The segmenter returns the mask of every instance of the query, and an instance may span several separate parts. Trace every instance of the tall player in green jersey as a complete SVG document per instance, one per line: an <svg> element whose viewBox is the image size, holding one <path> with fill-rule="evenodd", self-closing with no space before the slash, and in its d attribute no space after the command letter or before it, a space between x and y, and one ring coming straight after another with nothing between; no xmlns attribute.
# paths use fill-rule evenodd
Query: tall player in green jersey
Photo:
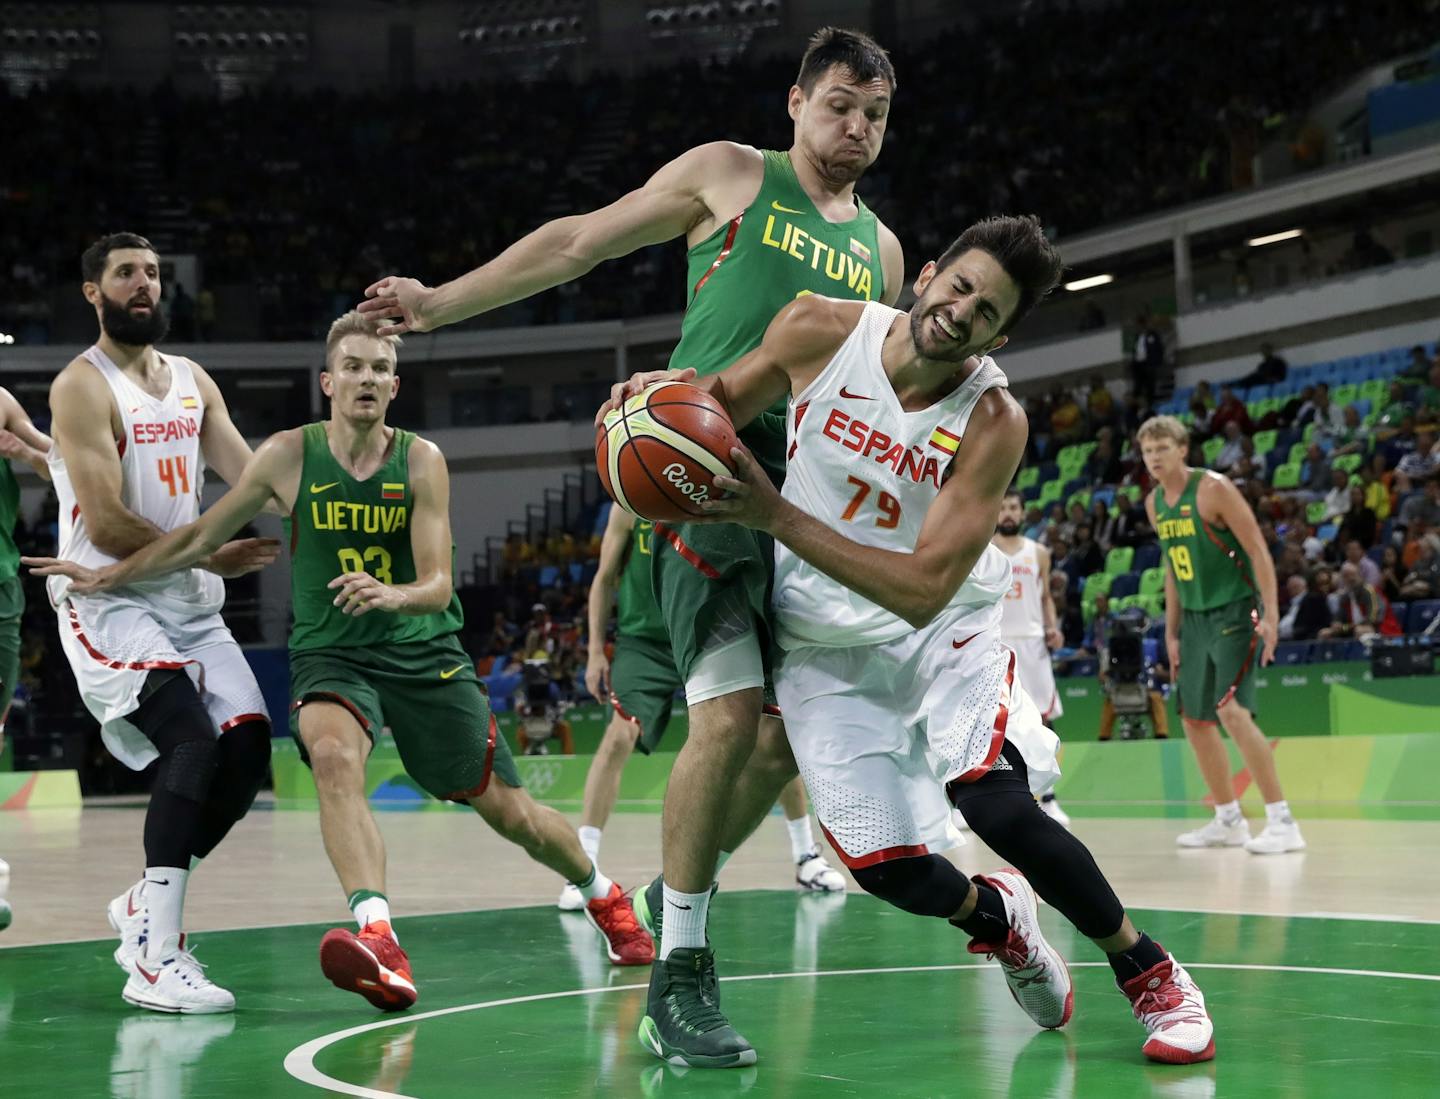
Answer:
<svg viewBox="0 0 1440 1099"><path fill-rule="evenodd" d="M662 740L671 718L674 696L684 685L674 664L666 622L655 599L649 562L656 549L654 525L612 505L600 548L599 565L588 594L588 655L585 674L586 687L595 698L612 706L613 714L587 773L579 836L586 853L597 862L604 827L614 807L624 766L634 749L650 755ZM778 801L785 815L797 885L813 892L844 892L846 879L821 856L811 825L803 783L797 776L785 786ZM557 905L563 910L580 910L584 901L573 885L565 885ZM612 662L607 656L605 642L612 606L618 609Z"/></svg>
<svg viewBox="0 0 1440 1099"><path fill-rule="evenodd" d="M0 753L5 747L5 723L19 674L21 641L20 626L25 603L21 581L18 575L20 558L13 534L19 513L20 489L10 465L10 461L23 461L48 482L51 477L46 457L51 445L51 439L37 429L14 396L6 389L0 387ZM9 877L9 868L4 859L0 857L0 882ZM0 909L8 910L7 903L0 899ZM0 930L6 922L0 917Z"/></svg>
<svg viewBox="0 0 1440 1099"><path fill-rule="evenodd" d="M1272 662L1277 639L1278 611L1275 567L1248 502L1227 478L1185 465L1189 430L1173 416L1156 416L1142 425L1138 433L1143 459L1157 485L1146 501L1149 518L1160 539L1166 570L1166 640L1185 732L1215 804L1215 819L1176 838L1181 847L1243 846L1254 854L1275 854L1304 849L1305 843L1285 801L1271 748L1255 722L1255 666ZM1236 745L1265 802L1266 824L1259 836L1251 837L1232 784L1229 758L1218 732L1222 726Z"/></svg>
<svg viewBox="0 0 1440 1099"><path fill-rule="evenodd" d="M275 497L288 512L292 553L291 730L315 776L324 844L361 931L332 930L321 941L322 968L331 981L387 1011L407 1008L418 998L410 967L391 926L382 839L365 797L364 766L377 731L388 724L408 774L436 798L469 803L498 833L577 886L615 964L650 964L654 950L622 889L600 873L561 814L532 800L497 728L471 661L456 636L464 620L452 583L448 470L434 444L385 423L385 413L399 386L395 339L375 337L367 320L352 312L336 321L329 334L322 388L331 401L331 419L275 434L256 451L236 486L195 522L171 532L126 559L99 572L47 559L35 571L71 576L75 594L91 594L187 566L224 542Z"/></svg>
<svg viewBox="0 0 1440 1099"><path fill-rule="evenodd" d="M813 35L786 103L795 136L788 152L766 152L727 141L699 145L662 167L645 185L598 211L548 222L480 268L434 289L408 278L386 277L369 287L361 311L400 320L379 332L430 331L578 278L608 259L683 236L690 247L685 322L671 365L715 374L758 345L774 313L803 293L893 303L903 287L903 258L897 238L855 196L855 183L879 154L896 85L894 70L883 50L863 33L826 28ZM670 528L651 566L674 657L686 690L690 733L672 768L662 820L663 872L636 907L661 926L660 956L652 973L644 1041L656 1055L700 1068L753 1064L756 1055L705 992L715 978L705 919L717 866L757 825L797 769L778 721L762 722L767 587L773 565L770 539L737 526ZM784 465L783 417L776 413L761 418L741 436L777 479Z"/></svg>

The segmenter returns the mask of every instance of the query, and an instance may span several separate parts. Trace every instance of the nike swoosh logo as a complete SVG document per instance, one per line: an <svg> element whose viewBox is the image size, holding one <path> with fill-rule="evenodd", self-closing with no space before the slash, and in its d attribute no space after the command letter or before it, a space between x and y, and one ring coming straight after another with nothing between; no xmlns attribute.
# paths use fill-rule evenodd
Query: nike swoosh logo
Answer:
<svg viewBox="0 0 1440 1099"><path fill-rule="evenodd" d="M845 386L842 386L839 392L840 397L848 399L865 400L873 401L875 398L850 392Z"/></svg>
<svg viewBox="0 0 1440 1099"><path fill-rule="evenodd" d="M692 910L692 906L686 905L674 904L673 906L679 910L683 910L688 911Z"/></svg>
<svg viewBox="0 0 1440 1099"><path fill-rule="evenodd" d="M170 883L168 879L163 880L157 879L146 879L147 884L154 884L162 886L168 886Z"/></svg>
<svg viewBox="0 0 1440 1099"><path fill-rule="evenodd" d="M778 211L787 213L800 215L804 213L804 211L783 206L777 201L772 201L772 208Z"/></svg>
<svg viewBox="0 0 1440 1099"><path fill-rule="evenodd" d="M312 482L310 489L311 494L315 494L323 492L338 485L338 481L334 481L323 485L317 485Z"/></svg>
<svg viewBox="0 0 1440 1099"><path fill-rule="evenodd" d="M963 640L952 640L952 647L957 650L962 648L975 638L979 636L979 633L969 636Z"/></svg>
<svg viewBox="0 0 1440 1099"><path fill-rule="evenodd" d="M136 968L137 972L151 984L154 985L160 975L159 971L153 974L149 972L142 966L137 963Z"/></svg>
<svg viewBox="0 0 1440 1099"><path fill-rule="evenodd" d="M127 893L127 918L132 917L140 911L140 910L133 905L133 890Z"/></svg>
<svg viewBox="0 0 1440 1099"><path fill-rule="evenodd" d="M442 671L440 674L440 678L447 680L461 671L466 666L463 664L455 667L447 671Z"/></svg>

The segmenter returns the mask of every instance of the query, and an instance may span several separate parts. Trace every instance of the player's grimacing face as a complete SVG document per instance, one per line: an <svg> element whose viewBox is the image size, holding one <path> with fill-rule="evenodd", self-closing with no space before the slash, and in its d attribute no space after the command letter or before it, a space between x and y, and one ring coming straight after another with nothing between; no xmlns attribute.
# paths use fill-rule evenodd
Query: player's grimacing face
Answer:
<svg viewBox="0 0 1440 1099"><path fill-rule="evenodd" d="M790 90L789 111L795 123L797 141L827 179L838 182L852 182L860 177L879 155L887 123L892 91L888 82L881 78L863 83L853 83L853 73L838 63L823 73L808 97L797 85Z"/></svg>
<svg viewBox="0 0 1440 1099"><path fill-rule="evenodd" d="M970 249L940 269L933 261L925 265L915 283L917 299L910 312L911 333L917 350L925 359L959 363L976 354L996 349L1006 340L1000 331L1019 304L1020 289L994 257L980 249Z"/></svg>
<svg viewBox="0 0 1440 1099"><path fill-rule="evenodd" d="M398 391L399 382L394 347L382 340L367 335L351 334L341 339L331 354L327 371L322 374L322 388L339 414L348 419L363 422L383 421L389 404Z"/></svg>

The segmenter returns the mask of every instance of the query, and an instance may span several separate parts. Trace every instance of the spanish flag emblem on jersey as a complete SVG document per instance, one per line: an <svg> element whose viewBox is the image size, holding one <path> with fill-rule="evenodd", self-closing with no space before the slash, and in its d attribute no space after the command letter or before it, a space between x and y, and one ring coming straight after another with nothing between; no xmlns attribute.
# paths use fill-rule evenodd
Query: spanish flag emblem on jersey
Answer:
<svg viewBox="0 0 1440 1099"><path fill-rule="evenodd" d="M193 396L181 396L181 403L183 409L197 409L199 405L198 399Z"/></svg>
<svg viewBox="0 0 1440 1099"><path fill-rule="evenodd" d="M382 499L387 500L403 500L404 496L404 483L382 483Z"/></svg>
<svg viewBox="0 0 1440 1099"><path fill-rule="evenodd" d="M955 455L962 437L937 426L929 440L929 446L951 456Z"/></svg>

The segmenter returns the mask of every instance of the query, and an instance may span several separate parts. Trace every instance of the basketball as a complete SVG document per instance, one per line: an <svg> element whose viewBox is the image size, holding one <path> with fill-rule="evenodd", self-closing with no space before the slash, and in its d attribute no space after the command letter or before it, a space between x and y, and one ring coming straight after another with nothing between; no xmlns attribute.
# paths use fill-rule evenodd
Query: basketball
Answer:
<svg viewBox="0 0 1440 1099"><path fill-rule="evenodd" d="M596 464L605 490L623 508L641 518L654 521L678 521L703 514L700 504L723 494L712 483L716 475L736 473L729 452L739 445L732 423L718 401L695 386L681 382L661 382L628 399L623 406L608 413L596 436Z"/></svg>

